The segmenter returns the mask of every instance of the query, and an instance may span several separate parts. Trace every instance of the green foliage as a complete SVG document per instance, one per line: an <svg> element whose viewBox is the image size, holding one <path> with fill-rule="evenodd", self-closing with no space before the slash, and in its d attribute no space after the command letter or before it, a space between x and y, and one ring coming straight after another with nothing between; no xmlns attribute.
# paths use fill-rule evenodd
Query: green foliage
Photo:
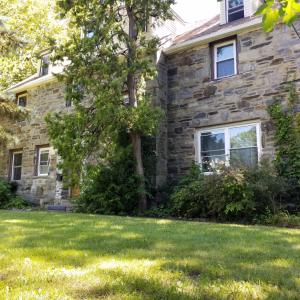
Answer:
<svg viewBox="0 0 300 300"><path fill-rule="evenodd" d="M0 94L0 151L2 150L7 143L11 142L14 138L14 130L12 130L11 123L7 121L15 121L25 119L28 113L28 111L16 105L13 101L5 99L3 98L5 97Z"/></svg>
<svg viewBox="0 0 300 300"><path fill-rule="evenodd" d="M264 217L266 218L263 219L263 223L268 225L284 227L300 228L300 215L298 215L288 214L290 213L286 211L282 211L276 214L270 214Z"/></svg>
<svg viewBox="0 0 300 300"><path fill-rule="evenodd" d="M160 109L154 106L152 101L153 91L147 86L156 74L156 57L160 42L158 38L145 31L145 23L152 28L161 21L171 18L170 7L174 0L128 0L124 1L116 0L93 1L71 0L60 0L57 5L62 15L70 20L68 30L70 39L60 47L56 47L54 61L63 61L66 56L70 62L66 67L64 73L59 76L66 83L66 98L71 100L73 104L73 110L68 116L62 115L57 115L48 116L47 120L51 139L59 154L62 158L62 168L70 183L75 184L80 181L83 166L88 157L97 153L99 164L103 163L105 155L110 147L117 144L116 138L120 132L127 131L130 137L136 166L135 172L140 178L140 210L145 210L146 206L145 195L145 176L142 156L141 137L150 137L155 135L159 121L163 115ZM124 102L124 94L128 94L128 102ZM70 155L71 150L75 155Z"/></svg>
<svg viewBox="0 0 300 300"><path fill-rule="evenodd" d="M50 47L54 37L57 41L64 38L64 34L63 29L66 22L59 22L54 9L54 1L50 0L24 0L20 1L14 0L0 0L0 22L3 26L0 29L0 68L1 72L0 81L0 91L20 81L36 72L39 61L38 57L41 51Z"/></svg>
<svg viewBox="0 0 300 300"><path fill-rule="evenodd" d="M299 105L299 100L294 85L291 85L289 89L288 105L285 109L280 103L275 103L269 107L268 111L275 128L275 132L274 139L275 137L276 154L274 163L279 175L288 179L295 183L299 183L300 179L300 133L299 114L296 110L297 105Z"/></svg>
<svg viewBox="0 0 300 300"><path fill-rule="evenodd" d="M171 207L172 215L177 217L194 218L211 218L224 221L242 221L251 222L256 220L258 216L264 215L271 209L273 214L283 208L289 195L289 187L285 179L277 175L274 169L267 162L263 162L259 167L251 169L240 169L225 167L220 172L205 176L201 172L198 166L193 166L190 172L175 188L171 196Z"/></svg>
<svg viewBox="0 0 300 300"><path fill-rule="evenodd" d="M90 165L85 172L81 186L81 194L79 198L74 200L78 208L78 211L83 212L105 214L127 214L125 215L136 213L138 198L138 181L139 179L135 174L134 170L135 166L130 149L122 149L117 155L113 155L111 159L104 164L100 164L96 166Z"/></svg>
<svg viewBox="0 0 300 300"><path fill-rule="evenodd" d="M259 8L255 14L263 16L263 26L264 30L268 32L273 30L276 25L281 22L289 26L291 26L295 20L299 17L300 11L300 3L296 0L264 0Z"/></svg>
<svg viewBox="0 0 300 300"><path fill-rule="evenodd" d="M29 205L26 201L19 196L16 195L14 190L14 186L9 183L5 181L0 179L0 209L23 208L28 207Z"/></svg>

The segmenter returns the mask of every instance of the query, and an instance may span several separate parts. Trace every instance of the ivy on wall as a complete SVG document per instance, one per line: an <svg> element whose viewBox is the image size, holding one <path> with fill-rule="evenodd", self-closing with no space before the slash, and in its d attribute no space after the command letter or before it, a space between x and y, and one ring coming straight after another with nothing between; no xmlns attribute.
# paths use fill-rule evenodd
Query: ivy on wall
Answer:
<svg viewBox="0 0 300 300"><path fill-rule="evenodd" d="M269 107L268 112L273 122L275 129L275 139L276 153L274 163L279 175L285 177L290 180L296 181L298 184L300 181L300 115L299 106L300 104L298 95L296 89L295 84L290 84L288 92L287 106L283 107L278 101Z"/></svg>

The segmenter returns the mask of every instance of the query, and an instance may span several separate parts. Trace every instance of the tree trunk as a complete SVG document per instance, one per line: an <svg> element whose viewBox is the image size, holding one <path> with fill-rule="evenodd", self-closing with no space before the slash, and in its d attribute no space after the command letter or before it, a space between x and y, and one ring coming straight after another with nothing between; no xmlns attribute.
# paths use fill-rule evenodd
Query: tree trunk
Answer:
<svg viewBox="0 0 300 300"><path fill-rule="evenodd" d="M139 134L135 133L131 133L130 135L132 143L133 149L133 153L136 163L136 173L139 177L140 182L139 187L139 212L142 213L147 209L147 200L145 190L145 180L143 162L142 157L141 138Z"/></svg>
<svg viewBox="0 0 300 300"><path fill-rule="evenodd" d="M133 153L136 164L136 173L139 177L140 182L139 187L139 212L142 213L147 209L147 200L145 190L145 182L144 169L142 157L141 141L141 137L138 133L131 131L130 136L133 148ZM138 36L136 20L132 12L132 7L127 5L126 8L129 24L129 30L128 34L130 39L130 43L128 43L128 59L127 63L128 69L131 69L134 64L136 58L137 40ZM129 105L132 107L136 107L138 106L136 94L136 76L133 72L129 72L127 76L127 85L129 101Z"/></svg>

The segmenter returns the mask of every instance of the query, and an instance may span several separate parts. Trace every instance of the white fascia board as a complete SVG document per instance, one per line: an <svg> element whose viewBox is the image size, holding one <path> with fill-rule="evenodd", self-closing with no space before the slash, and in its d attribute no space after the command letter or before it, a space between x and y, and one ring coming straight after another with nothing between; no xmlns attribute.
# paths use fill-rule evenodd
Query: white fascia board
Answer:
<svg viewBox="0 0 300 300"><path fill-rule="evenodd" d="M257 17L259 18L254 18L245 23L238 25L221 29L215 32L201 36L198 38L193 39L170 47L166 49L164 49L164 53L168 55L169 54L173 54L180 51L197 46L201 45L206 44L213 41L224 38L231 35L239 33L245 31L257 29L261 27L262 19L261 17Z"/></svg>
<svg viewBox="0 0 300 300"><path fill-rule="evenodd" d="M36 79L23 84L21 83L16 84L17 86L15 87L13 86L7 89L5 92L9 94L21 92L25 90L31 89L39 85L42 85L57 80L57 79L52 73L50 74L36 78Z"/></svg>

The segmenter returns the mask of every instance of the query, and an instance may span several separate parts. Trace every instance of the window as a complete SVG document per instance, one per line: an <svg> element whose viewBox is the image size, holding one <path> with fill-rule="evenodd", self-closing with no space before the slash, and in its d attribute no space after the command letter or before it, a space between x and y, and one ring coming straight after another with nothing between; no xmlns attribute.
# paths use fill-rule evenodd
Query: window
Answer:
<svg viewBox="0 0 300 300"><path fill-rule="evenodd" d="M40 76L43 76L48 74L49 72L49 55L44 55L41 60L41 65Z"/></svg>
<svg viewBox="0 0 300 300"><path fill-rule="evenodd" d="M220 44L216 44L214 47L214 71L215 79L217 79L230 76L237 74L237 67L236 48L236 44L235 40L227 42Z"/></svg>
<svg viewBox="0 0 300 300"><path fill-rule="evenodd" d="M12 163L11 176L11 180L15 181L20 180L21 180L22 168L22 152L17 151L12 153Z"/></svg>
<svg viewBox="0 0 300 300"><path fill-rule="evenodd" d="M198 132L198 159L202 167L203 172L211 172L221 164L229 165L229 163L234 166L246 166L248 167L255 166L258 162L261 145L260 140L260 126L257 122L253 124L238 125L222 128L214 128Z"/></svg>
<svg viewBox="0 0 300 300"><path fill-rule="evenodd" d="M71 107L72 105L72 100L69 98L67 98L65 102L65 106L67 107Z"/></svg>
<svg viewBox="0 0 300 300"><path fill-rule="evenodd" d="M38 151L38 156L37 171L37 175L40 176L47 176L49 171L50 152L50 148L39 148Z"/></svg>
<svg viewBox="0 0 300 300"><path fill-rule="evenodd" d="M227 0L227 18L228 22L231 22L239 19L244 18L244 1L242 0Z"/></svg>
<svg viewBox="0 0 300 300"><path fill-rule="evenodd" d="M27 103L27 94L25 93L21 94L20 93L17 97L17 105L22 107L26 107Z"/></svg>

